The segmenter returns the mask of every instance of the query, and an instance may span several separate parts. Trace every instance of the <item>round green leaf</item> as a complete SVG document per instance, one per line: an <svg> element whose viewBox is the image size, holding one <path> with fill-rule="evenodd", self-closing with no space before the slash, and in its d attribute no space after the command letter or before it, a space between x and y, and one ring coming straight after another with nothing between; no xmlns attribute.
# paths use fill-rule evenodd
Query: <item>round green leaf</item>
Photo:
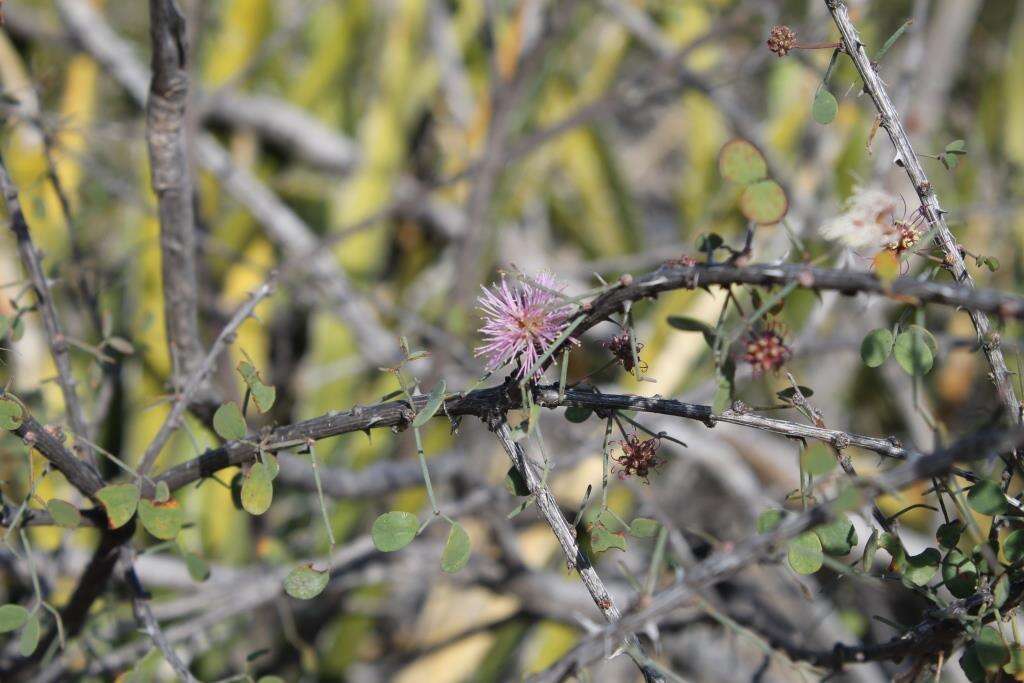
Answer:
<svg viewBox="0 0 1024 683"><path fill-rule="evenodd" d="M20 403L13 399L5 397L0 399L0 429L7 430L14 430L21 426L24 419L24 412Z"/></svg>
<svg viewBox="0 0 1024 683"><path fill-rule="evenodd" d="M328 583L329 575L328 571L320 571L315 569L310 565L302 565L292 570L283 582L286 593L290 596L298 599L307 600L314 598L322 592Z"/></svg>
<svg viewBox="0 0 1024 683"><path fill-rule="evenodd" d="M1012 564L1016 564L1024 561L1024 530L1018 529L1008 534L1004 541L1002 546L1003 552L1007 560Z"/></svg>
<svg viewBox="0 0 1024 683"><path fill-rule="evenodd" d="M872 368L881 366L891 354L893 350L894 340L892 333L889 329L883 328L879 328L874 330L864 337L861 346L860 352L862 360L865 365Z"/></svg>
<svg viewBox="0 0 1024 683"><path fill-rule="evenodd" d="M976 565L958 549L949 550L942 563L942 577L947 588L956 598L965 598L976 592L978 576Z"/></svg>
<svg viewBox="0 0 1024 683"><path fill-rule="evenodd" d="M0 633L10 632L20 628L25 624L29 617L29 613L24 607L14 604L7 604L0 607Z"/></svg>
<svg viewBox="0 0 1024 683"><path fill-rule="evenodd" d="M47 509L50 514L58 525L67 529L74 529L78 527L81 520L81 516L77 508L71 504L61 499L54 498L47 501Z"/></svg>
<svg viewBox="0 0 1024 683"><path fill-rule="evenodd" d="M260 456L261 461L264 465L267 473L271 480L276 479L280 471L280 465L276 456L271 453L261 451Z"/></svg>
<svg viewBox="0 0 1024 683"><path fill-rule="evenodd" d="M471 540L464 528L457 522L452 524L443 552L441 560L441 568L448 573L455 573L462 569L469 560L471 549Z"/></svg>
<svg viewBox="0 0 1024 683"><path fill-rule="evenodd" d="M627 548L625 537L620 533L613 533L603 526L596 526L591 531L590 536L592 550L597 553L604 552L613 548L623 551Z"/></svg>
<svg viewBox="0 0 1024 683"><path fill-rule="evenodd" d="M253 464L248 473L243 480L240 495L241 506L245 511L253 515L262 515L270 507L273 497L272 470L264 463L258 462Z"/></svg>
<svg viewBox="0 0 1024 683"><path fill-rule="evenodd" d="M399 511L390 511L377 517L372 526L371 534L375 547L381 552L390 552L398 550L409 544L415 537L419 530L419 522L417 517L409 512Z"/></svg>
<svg viewBox="0 0 1024 683"><path fill-rule="evenodd" d="M41 630L41 625L38 617L34 613L29 617L22 630L19 642L19 653L24 657L30 657L35 651L39 642Z"/></svg>
<svg viewBox="0 0 1024 683"><path fill-rule="evenodd" d="M742 139L735 139L722 146L719 156L719 170L725 179L742 184L748 184L765 178L767 174L767 164L763 155L752 143Z"/></svg>
<svg viewBox="0 0 1024 683"><path fill-rule="evenodd" d="M787 557L790 567L799 574L808 575L817 572L823 565L823 549L818 536L813 532L806 532L789 542Z"/></svg>
<svg viewBox="0 0 1024 683"><path fill-rule="evenodd" d="M818 537L823 553L832 556L844 556L849 554L858 541L857 533L851 521L844 515L840 515L833 522L815 528L814 532ZM935 565L939 563L937 557Z"/></svg>
<svg viewBox="0 0 1024 683"><path fill-rule="evenodd" d="M825 125L830 123L834 120L838 110L838 103L834 95L826 87L820 87L815 96L812 107L812 115L815 121L820 124Z"/></svg>
<svg viewBox="0 0 1024 683"><path fill-rule="evenodd" d="M767 533L777 528L782 521L784 515L784 511L779 509L770 509L761 513L758 517L756 527L759 534Z"/></svg>
<svg viewBox="0 0 1024 683"><path fill-rule="evenodd" d="M170 499L170 491L166 481L158 481L155 487L154 500L158 502L165 502Z"/></svg>
<svg viewBox="0 0 1024 683"><path fill-rule="evenodd" d="M214 430L220 437L228 441L241 439L245 437L246 433L246 423L241 411L237 404L233 402L229 402L221 405L214 414L213 421Z"/></svg>
<svg viewBox="0 0 1024 683"><path fill-rule="evenodd" d="M107 513L109 528L114 529L119 528L128 522L134 515L140 499L140 491L134 484L124 483L105 486L96 493L96 497L103 505Z"/></svg>
<svg viewBox="0 0 1024 683"><path fill-rule="evenodd" d="M1010 652L1000 633L990 626L983 626L974 644L978 659L983 668L990 671L998 669L1010 661Z"/></svg>
<svg viewBox="0 0 1024 683"><path fill-rule="evenodd" d="M739 201L740 210L746 218L758 224L765 225L775 224L782 220L788 210L788 200L782 187L776 182L772 180L764 180L747 186L744 190Z"/></svg>
<svg viewBox="0 0 1024 683"><path fill-rule="evenodd" d="M1000 486L994 482L987 480L981 480L968 489L967 501L969 506L974 510L984 515L993 516L1005 512L1007 505L1004 494Z"/></svg>
<svg viewBox="0 0 1024 683"><path fill-rule="evenodd" d="M959 660L959 664L966 678L972 683L985 683L987 678L984 670L978 658L975 646L972 644L965 648L963 654Z"/></svg>
<svg viewBox="0 0 1024 683"><path fill-rule="evenodd" d="M517 468L513 466L508 471L505 480L505 485L510 494L518 496L527 496L531 493L525 480Z"/></svg>
<svg viewBox="0 0 1024 683"><path fill-rule="evenodd" d="M837 465L837 461L835 456L825 445L818 443L814 443L804 449L800 456L801 465L804 471L814 476L822 476L832 471Z"/></svg>
<svg viewBox="0 0 1024 683"><path fill-rule="evenodd" d="M171 540L176 537L182 526L184 519L184 513L178 502L172 499L162 503L144 499L139 502L138 512L141 523L148 532L160 540Z"/></svg>
<svg viewBox="0 0 1024 683"><path fill-rule="evenodd" d="M904 371L911 375L922 376L928 373L934 364L934 352L931 346L935 341L929 339L930 335L926 334L918 327L912 327L898 334L894 344L893 353L898 363Z"/></svg>
<svg viewBox="0 0 1024 683"><path fill-rule="evenodd" d="M581 423L586 421L592 414L592 410L588 408L578 407L570 407L565 410L564 415L567 420L573 423Z"/></svg>
<svg viewBox="0 0 1024 683"><path fill-rule="evenodd" d="M210 577L210 569L208 565L204 560L194 553L187 552L183 554L183 558L190 576L195 582L204 582Z"/></svg>
<svg viewBox="0 0 1024 683"><path fill-rule="evenodd" d="M658 532L660 525L656 520L647 518L638 517L633 519L629 527L629 533L636 538L648 538L652 537Z"/></svg>
<svg viewBox="0 0 1024 683"><path fill-rule="evenodd" d="M249 390L252 399L259 411L264 413L270 410L275 401L276 395L276 389L272 386L265 385L258 373L252 364L242 360L237 367L238 372L243 378Z"/></svg>
<svg viewBox="0 0 1024 683"><path fill-rule="evenodd" d="M938 571L941 558L939 551L934 548L928 548L918 555L907 557L907 566L903 572L904 579L914 586L925 586Z"/></svg>
<svg viewBox="0 0 1024 683"><path fill-rule="evenodd" d="M948 523L945 523L939 526L936 532L936 538L940 545L946 548L955 548L965 528L963 523L959 520L954 520Z"/></svg>

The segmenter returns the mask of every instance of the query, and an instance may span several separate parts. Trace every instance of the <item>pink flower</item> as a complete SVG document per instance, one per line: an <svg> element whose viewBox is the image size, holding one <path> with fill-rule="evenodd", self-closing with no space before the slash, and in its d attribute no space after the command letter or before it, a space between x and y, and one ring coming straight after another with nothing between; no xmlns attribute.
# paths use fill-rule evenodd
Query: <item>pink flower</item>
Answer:
<svg viewBox="0 0 1024 683"><path fill-rule="evenodd" d="M505 279L489 288L482 287L483 295L478 298L478 308L483 312L483 324L479 331L485 343L475 349L475 355L486 357L488 372L515 360L520 361L517 376L521 379L533 368L539 358L561 333L572 311L572 307L564 304L558 294L564 287L551 273L541 273L532 280L538 285L521 282L510 285ZM542 369L536 368L533 375L539 378Z"/></svg>

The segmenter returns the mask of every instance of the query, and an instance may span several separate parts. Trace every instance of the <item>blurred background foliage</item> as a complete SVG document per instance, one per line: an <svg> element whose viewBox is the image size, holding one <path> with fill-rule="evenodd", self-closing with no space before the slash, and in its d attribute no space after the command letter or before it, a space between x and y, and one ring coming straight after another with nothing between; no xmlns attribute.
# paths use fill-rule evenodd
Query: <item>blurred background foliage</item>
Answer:
<svg viewBox="0 0 1024 683"><path fill-rule="evenodd" d="M780 60L763 45L772 24L786 23L808 42L835 39L822 1L699 0L181 0L192 35L193 114L224 93L266 96L251 107L297 107L327 128L352 151L345 168L330 167L245 124L245 116L197 115L191 125L212 130L236 164L256 174L322 238L396 340L401 333L433 356L415 365L427 388L444 376L450 388L470 385L482 369L474 357L477 288L512 263L528 272L549 268L581 291L626 270L638 272L695 249L697 237L712 231L738 246L747 227L736 206L738 188L720 179L717 152L733 136L759 145L791 202L786 224L756 231L754 260L833 258L836 250L815 232L858 184L876 183L914 198L883 134L870 141L874 113L844 59L831 79L840 110L828 127L811 120L811 105L830 51L798 51ZM0 32L0 71L7 117L2 144L37 244L45 253L87 407L111 401L98 444L135 462L166 416L169 361L163 327L158 232L140 111L116 80L70 40L51 1L7 0L7 28ZM541 616L500 586L446 577L431 569L387 566L306 606L280 600L208 627L196 670L210 680L240 670L248 653L269 647L252 668L297 680L374 680L373 673L398 681L502 680L544 667L568 649L581 632L577 618ZM865 43L876 48L910 16L918 20L883 60L882 71L920 151L937 154L952 139L965 139L969 153L952 173L930 159L925 163L957 235L970 251L999 257L998 272L978 271L981 284L1020 292L1024 214L1024 3L1003 0L876 0L850 3ZM996 403L964 313L929 311L927 323L944 349L937 367L916 390L904 374L860 367L856 352L863 334L894 319L894 305L800 292L790 296L782 316L797 354L790 367L834 427L897 437L927 450L935 441L913 406L923 402L950 433L961 433L991 416ZM335 313L301 295L309 286L301 267L287 270L280 291L241 330L217 384L241 397L233 366L248 352L281 397L266 424L282 424L378 400L398 386L361 353L352 331ZM692 530L722 539L746 536L763 502L795 487L792 448L722 428L678 450L650 487L614 486L611 505L624 514L658 500ZM312 494L283 488L268 515L256 519L235 508L227 488L210 481L178 493L190 523L180 542L218 567L277 566L328 548ZM202 323L207 344L246 295L283 263L281 248L207 170L197 173ZM635 320L653 385L611 368L592 379L633 391L710 402L713 370L703 339L670 330L663 319L680 313L714 323L723 295L680 291L636 307ZM16 315L25 286L11 236L0 235L0 314L13 328L4 335L0 379L49 422L62 421L63 404L37 315ZM479 555L501 556L492 525L510 528L526 567L567 575L554 541L532 513L498 523L515 502L503 499L496 509L463 521ZM463 425L463 440L436 423L426 431L428 455L463 452L470 474L439 486L449 500L478 482L500 486L507 464L478 425ZM553 444L583 452L561 467L552 484L568 510L600 476L600 429L566 426L552 416ZM318 449L329 467L359 470L378 460L416 458L410 433L333 438ZM328 506L339 544L360 536L384 509L423 510L426 493L418 486L381 500L335 499ZM92 4L145 61L149 45L146 3L93 0ZM36 546L80 567L96 531L40 529L31 530ZM0 438L0 472L6 500L17 500L28 487L25 446L11 436ZM196 420L165 447L158 469L184 461L218 440ZM102 639L127 609L111 599L101 605L87 639L100 652L115 645ZM742 400L760 406L788 381L772 374L741 381ZM844 596L834 598L845 629L871 638L866 613ZM606 362L600 345L588 342L572 359L570 378L580 378ZM58 474L49 476L37 493L82 502ZM74 228L69 231L47 172L52 166L69 198ZM99 295L101 320L91 320L76 284L85 279ZM53 574L54 603L73 586L76 572ZM157 601L204 590L198 586L156 588ZM680 673L715 681L697 656ZM904 524L927 526L931 513L923 508L903 516ZM1003 331L1013 369L1018 363L1015 329ZM131 343L130 353L103 345L103 340L115 335ZM795 669L773 664L773 675L790 679ZM859 256L839 256L847 266L868 266ZM715 491L730 502L705 506ZM601 563L614 576L617 557Z"/></svg>

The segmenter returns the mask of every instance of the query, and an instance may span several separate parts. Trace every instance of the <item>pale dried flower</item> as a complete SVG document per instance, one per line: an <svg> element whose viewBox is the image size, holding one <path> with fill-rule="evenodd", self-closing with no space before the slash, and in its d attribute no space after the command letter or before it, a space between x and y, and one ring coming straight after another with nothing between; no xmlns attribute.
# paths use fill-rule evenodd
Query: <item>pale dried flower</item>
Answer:
<svg viewBox="0 0 1024 683"><path fill-rule="evenodd" d="M878 251L885 247L891 241L894 231L894 215L900 203L899 198L879 188L867 187L856 187L853 194L847 201L843 212L823 225L819 233L826 239L854 249Z"/></svg>

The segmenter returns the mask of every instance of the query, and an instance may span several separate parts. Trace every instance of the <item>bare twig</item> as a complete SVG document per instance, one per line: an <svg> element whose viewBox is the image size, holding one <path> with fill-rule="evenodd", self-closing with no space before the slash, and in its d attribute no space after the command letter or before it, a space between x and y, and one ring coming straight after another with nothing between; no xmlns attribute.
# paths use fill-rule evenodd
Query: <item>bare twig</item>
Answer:
<svg viewBox="0 0 1024 683"><path fill-rule="evenodd" d="M72 371L67 341L65 337L57 314L48 280L42 266L42 259L32 240L27 222L21 208L17 189L9 175L2 158L0 158L0 189L3 193L10 220L9 226L15 237L23 266L31 281L37 297L47 339L57 370L57 379L62 392L68 417L72 430L77 434L87 434L87 424L81 402L76 392L76 382ZM76 439L75 447L88 461L93 462L93 452L86 444L79 444Z"/></svg>
<svg viewBox="0 0 1024 683"><path fill-rule="evenodd" d="M146 134L149 151L152 187L157 198L160 229L162 284L166 329L172 367L172 385L177 392L201 363L204 354L198 326L198 293L193 185L189 162L186 117L189 84L187 34L184 17L173 0L149 0L150 30L152 46L152 76L146 108Z"/></svg>
<svg viewBox="0 0 1024 683"><path fill-rule="evenodd" d="M259 287L237 311L223 328L207 354L188 377L157 434L147 447L137 471L140 476L145 475L152 466L163 447L177 428L184 413L213 369L216 361L220 355L233 341L238 328L251 316L259 303L273 292L274 278L272 275L269 280Z"/></svg>

